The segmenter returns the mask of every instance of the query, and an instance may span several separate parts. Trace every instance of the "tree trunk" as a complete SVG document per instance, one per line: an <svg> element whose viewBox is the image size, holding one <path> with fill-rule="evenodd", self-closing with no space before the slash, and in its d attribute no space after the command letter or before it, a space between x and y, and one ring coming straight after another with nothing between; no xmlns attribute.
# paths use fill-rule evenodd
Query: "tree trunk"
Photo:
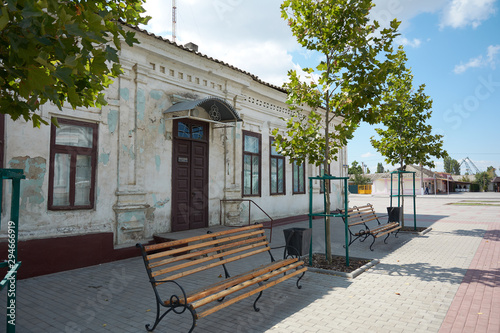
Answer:
<svg viewBox="0 0 500 333"><path fill-rule="evenodd" d="M403 228L404 226L404 182L404 172L402 175L400 172L400 188L401 192L399 194L401 197L400 216L400 223ZM406 171L404 170L403 169L403 163L401 160L401 164L400 171Z"/></svg>
<svg viewBox="0 0 500 333"><path fill-rule="evenodd" d="M324 181L324 185L325 187L324 191L325 199L325 215L326 213L325 221L326 245L325 243L326 249L326 257L328 263L330 264L332 260L331 246L330 227L330 204L331 206L330 197L330 181L329 179Z"/></svg>
<svg viewBox="0 0 500 333"><path fill-rule="evenodd" d="M325 210L325 239L326 259L329 264L331 263L332 259L331 249L330 218L329 214L331 213L330 206L331 208L330 195L330 180L325 178L324 182ZM326 142L325 147L324 175L329 175L329 153L330 155L329 146L329 129L328 120L329 112L327 109L326 118L326 127L325 140Z"/></svg>

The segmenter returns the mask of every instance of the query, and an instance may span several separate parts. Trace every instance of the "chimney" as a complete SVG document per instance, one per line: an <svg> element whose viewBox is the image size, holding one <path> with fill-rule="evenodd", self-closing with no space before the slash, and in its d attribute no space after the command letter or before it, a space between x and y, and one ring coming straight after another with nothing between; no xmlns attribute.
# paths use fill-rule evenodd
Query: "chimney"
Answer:
<svg viewBox="0 0 500 333"><path fill-rule="evenodd" d="M197 52L198 52L198 45L195 44L191 42L188 43L183 46L186 48L187 48L192 51Z"/></svg>

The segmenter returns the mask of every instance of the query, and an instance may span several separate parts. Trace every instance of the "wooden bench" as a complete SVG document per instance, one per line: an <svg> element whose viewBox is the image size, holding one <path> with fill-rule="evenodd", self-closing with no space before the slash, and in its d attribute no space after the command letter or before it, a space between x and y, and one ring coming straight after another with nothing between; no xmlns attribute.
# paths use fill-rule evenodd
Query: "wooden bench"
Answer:
<svg viewBox="0 0 500 333"><path fill-rule="evenodd" d="M189 333L194 329L197 320L224 308L254 294L258 294L253 305L255 311L259 311L256 305L264 290L286 280L298 275L296 285L300 290L299 282L307 269L303 262L294 257L281 260L275 260L261 224L218 232L210 233L205 235L151 245L136 244L141 250L147 273L155 294L157 306L156 318L153 326L146 325L147 331L153 331L162 319L170 312L181 314L187 310L191 313L193 322ZM248 258L253 256L254 260L264 259L256 256L266 252L270 255L270 262L234 276L229 275L228 264L239 261L241 267L248 267L249 263ZM183 278L193 274L198 274L187 281L181 286ZM195 280L196 290L186 290ZM168 287L176 289L172 293L162 290ZM163 308L165 312L161 314Z"/></svg>
<svg viewBox="0 0 500 333"><path fill-rule="evenodd" d="M387 244L387 240L391 233L396 231L395 236L397 239L397 234L401 228L401 225L397 222L389 222L382 224L376 214L371 203L363 206L355 206L347 210L348 224L350 238L348 246L350 245L359 238L362 243L368 236L372 236L373 240L370 246L370 250L373 251L372 247L376 239L382 236L387 235L383 242ZM377 225L374 227L369 227L366 223L371 221L377 221ZM340 214L344 214L344 210L339 210ZM346 219L343 216L344 224Z"/></svg>

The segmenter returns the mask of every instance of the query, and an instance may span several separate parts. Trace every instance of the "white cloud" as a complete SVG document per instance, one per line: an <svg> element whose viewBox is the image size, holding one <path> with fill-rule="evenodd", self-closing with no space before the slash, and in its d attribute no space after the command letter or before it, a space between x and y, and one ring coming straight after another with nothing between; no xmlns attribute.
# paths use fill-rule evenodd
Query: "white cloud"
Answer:
<svg viewBox="0 0 500 333"><path fill-rule="evenodd" d="M410 25L410 20L414 17L422 13L441 13L441 20L440 24L441 28L447 27L458 28L464 27L470 25L474 28L478 26L496 12L495 5L496 0L421 0L417 1L413 0L374 0L376 5L371 16L385 26L395 18L402 21L400 29L403 30Z"/></svg>
<svg viewBox="0 0 500 333"><path fill-rule="evenodd" d="M376 155L370 152L368 152L361 155L362 158L367 158L371 157L376 156Z"/></svg>
<svg viewBox="0 0 500 333"><path fill-rule="evenodd" d="M443 28L449 26L453 28L462 28L471 25L474 29L496 12L494 4L496 0L452 0L449 6L445 8L440 26Z"/></svg>
<svg viewBox="0 0 500 333"><path fill-rule="evenodd" d="M256 0L251 1L239 0L184 0L177 2L177 43L182 44L192 42L198 45L201 53L225 62L258 76L264 81L281 86L287 79L287 70L300 67L293 60L292 55L301 57L305 60L313 60L316 54L299 46L286 23L281 17L280 8L280 1ZM377 5L373 11L372 17L379 20L381 24L387 23L395 17L403 21L403 28L414 17L422 13L443 13L443 26L459 26L465 24L478 24L492 13L494 0L375 0ZM149 31L170 39L172 32L172 12L171 1L157 0L148 0L145 4L148 14L153 17L145 28ZM479 59L472 59L468 62L457 66L455 72L462 72L473 66L484 66L485 62L493 67L498 53L498 48L493 48ZM398 43L415 48L422 46L423 39L399 36Z"/></svg>
<svg viewBox="0 0 500 333"><path fill-rule="evenodd" d="M408 47L418 48L422 43L423 42L419 39L415 38L411 40L405 37L399 36L395 39L395 41L396 43L404 46L410 46Z"/></svg>
<svg viewBox="0 0 500 333"><path fill-rule="evenodd" d="M287 79L287 71L295 66L292 60L292 53L300 48L286 23L281 17L279 3L274 1L260 0L247 1L241 0L220 0L214 1L196 0L177 1L177 23L176 27L177 43L182 44L192 42L198 45L201 53L227 63L255 75L266 82L281 86ZM148 15L153 17L145 29L149 31L167 38L172 39L172 12L171 1L155 0L148 0L145 5Z"/></svg>
<svg viewBox="0 0 500 333"><path fill-rule="evenodd" d="M500 45L494 45L496 46L490 45L487 50L487 62L491 64L493 67L494 68L496 61L496 57L499 52L500 52Z"/></svg>
<svg viewBox="0 0 500 333"><path fill-rule="evenodd" d="M396 18L401 21L401 29L403 30L408 26L411 19L421 13L434 13L443 9L448 0L421 0L417 1L413 0L374 0L376 5L371 15L376 20L383 26L387 26L389 22Z"/></svg>
<svg viewBox="0 0 500 333"><path fill-rule="evenodd" d="M496 68L497 56L500 52L500 45L490 45L487 49L486 56L480 55L476 57L469 59L469 61L465 63L461 63L458 65L456 65L453 71L457 74L460 74L466 71L470 68L477 68L490 67L494 70Z"/></svg>

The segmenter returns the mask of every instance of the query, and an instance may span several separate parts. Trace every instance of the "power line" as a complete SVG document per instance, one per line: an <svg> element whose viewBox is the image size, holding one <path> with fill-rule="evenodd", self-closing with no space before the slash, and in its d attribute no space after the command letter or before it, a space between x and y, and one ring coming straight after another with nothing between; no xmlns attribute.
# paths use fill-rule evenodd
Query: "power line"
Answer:
<svg viewBox="0 0 500 333"><path fill-rule="evenodd" d="M472 156L472 154L487 155L500 155L500 153L479 153L475 152L469 153L463 153L451 152L448 154L460 154L467 155L471 154Z"/></svg>

